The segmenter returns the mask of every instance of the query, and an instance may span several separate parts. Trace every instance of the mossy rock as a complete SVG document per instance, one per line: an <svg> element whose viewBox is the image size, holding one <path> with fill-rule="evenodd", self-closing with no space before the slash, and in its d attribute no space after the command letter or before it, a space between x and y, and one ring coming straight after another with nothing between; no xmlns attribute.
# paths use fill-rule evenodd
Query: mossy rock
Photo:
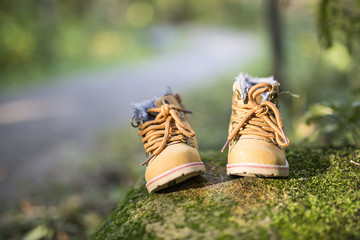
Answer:
<svg viewBox="0 0 360 240"><path fill-rule="evenodd" d="M201 154L203 160L206 164L207 171L204 175L193 178L155 194L148 194L143 181L134 186L104 222L92 239L295 239L360 239L360 167L349 160L360 162L360 150L353 147L343 147L341 148L305 148L299 149L293 148L287 151L287 158L290 164L290 178L256 178L230 177L226 175L225 167L226 163L226 155L215 152L206 152Z"/></svg>

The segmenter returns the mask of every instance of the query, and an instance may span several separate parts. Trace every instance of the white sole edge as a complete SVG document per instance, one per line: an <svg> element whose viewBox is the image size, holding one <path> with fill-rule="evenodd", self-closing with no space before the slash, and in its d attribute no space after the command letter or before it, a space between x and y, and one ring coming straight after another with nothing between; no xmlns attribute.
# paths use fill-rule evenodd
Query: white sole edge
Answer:
<svg viewBox="0 0 360 240"><path fill-rule="evenodd" d="M234 175L250 177L287 177L289 174L289 165L287 159L286 161L286 165L273 165L261 164L247 163L231 164L227 164L226 169L227 167L227 174L230 175Z"/></svg>
<svg viewBox="0 0 360 240"><path fill-rule="evenodd" d="M184 164L172 169L165 172L152 179L148 182L147 181L146 187L149 193L163 189L167 187L184 181L190 178L201 174L205 172L205 166L203 162L194 162L192 163Z"/></svg>

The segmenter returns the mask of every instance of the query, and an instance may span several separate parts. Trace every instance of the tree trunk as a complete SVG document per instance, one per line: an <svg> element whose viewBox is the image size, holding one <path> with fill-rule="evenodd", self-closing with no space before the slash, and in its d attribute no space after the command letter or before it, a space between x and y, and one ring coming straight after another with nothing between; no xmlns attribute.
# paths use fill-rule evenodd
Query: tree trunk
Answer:
<svg viewBox="0 0 360 240"><path fill-rule="evenodd" d="M272 53L272 73L275 79L282 84L282 87L284 87L283 77L284 61L283 37L282 21L280 11L280 0L265 0L266 14L266 18L268 25L270 36L271 45Z"/></svg>

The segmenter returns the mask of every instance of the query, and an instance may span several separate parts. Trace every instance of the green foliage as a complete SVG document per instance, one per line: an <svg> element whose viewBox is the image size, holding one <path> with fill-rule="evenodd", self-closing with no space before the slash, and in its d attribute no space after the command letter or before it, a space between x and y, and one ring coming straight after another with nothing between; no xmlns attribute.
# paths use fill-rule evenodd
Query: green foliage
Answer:
<svg viewBox="0 0 360 240"><path fill-rule="evenodd" d="M225 167L227 155L212 151L200 154L208 170L204 175L190 179L183 183L161 191L155 194L148 194L143 181L137 184L104 222L91 239L162 239L167 238L180 239L293 239L295 235L297 239L355 239L360 237L359 212L360 207L358 187L360 183L358 176L360 172L359 166L352 164L349 160L360 161L360 152L357 148L292 148L287 153L287 158L290 164L290 175L288 179L264 178L242 178L226 176Z"/></svg>
<svg viewBox="0 0 360 240"><path fill-rule="evenodd" d="M318 12L312 13L305 11L295 14L288 9L285 23L287 27L286 46L287 53L285 67L285 86L283 90L292 92L299 95L299 98L292 98L288 95L282 95L281 112L284 120L286 132L294 144L309 141L313 144L346 144L355 142L351 132L347 127L348 123L337 123L333 117L324 117L317 125L315 122L306 128L304 122L313 110L308 109L317 109L318 103L327 103L327 105L343 107L341 115L351 119L351 103L357 101L355 97L358 93L348 91L360 88L358 79L359 71L357 60L359 56L356 52L349 53L344 35L338 24L340 24L339 13L333 9L342 6L348 8L354 7L351 11L356 11L358 2L350 1L336 1L328 0L319 2ZM317 20L319 39L325 49L320 46L314 29ZM350 24L350 16L344 16L343 25ZM356 34L351 37L355 47L358 40ZM320 27L323 23L326 27ZM331 38L325 37L331 34ZM329 135L325 132L333 132ZM352 123L357 121L352 119Z"/></svg>
<svg viewBox="0 0 360 240"><path fill-rule="evenodd" d="M319 39L322 45L327 49L339 42L345 45L352 57L352 65L343 70L346 77L340 78L344 87L345 84L349 88L359 88L358 83L359 67L357 63L359 57L358 50L360 46L358 37L360 34L360 2L356 0L347 1L343 0L338 1L334 0L321 0L319 5L318 18L318 27ZM358 99L355 98L347 100L344 93L340 93L334 87L334 99L323 99L324 103L317 103L311 106L305 117L308 124L314 124L317 129L316 133L311 138L323 144L333 144L337 145L344 144L360 144L360 111ZM340 63L347 59L341 59L339 55L334 55L332 58Z"/></svg>
<svg viewBox="0 0 360 240"><path fill-rule="evenodd" d="M348 102L334 102L320 103L312 105L307 113L306 112L305 119L307 124L315 124L317 129L317 133L313 137L313 142L315 140L323 144L341 145L344 144L360 144L360 101L350 101Z"/></svg>
<svg viewBox="0 0 360 240"><path fill-rule="evenodd" d="M332 46L332 37L329 24L329 11L328 6L330 1L328 0L322 0L319 5L319 15L318 19L319 31L319 35L322 42L325 47L328 48Z"/></svg>
<svg viewBox="0 0 360 240"><path fill-rule="evenodd" d="M146 1L142 0L130 1L115 0L111 1L85 1L81 0L71 1L48 1L42 0L36 1L15 0L11 1L1 1L0 6L0 87L15 87L28 84L51 75L64 73L78 69L87 69L135 59L146 56L157 50L161 44L161 36L154 38L150 27L157 25L183 23L189 21L236 26L241 22L241 26L258 25L261 20L259 13L259 1L245 4L240 2L215 0L210 2L205 0L194 1L186 0L175 0L171 1L157 0Z"/></svg>
<svg viewBox="0 0 360 240"><path fill-rule="evenodd" d="M349 52L353 52L355 46L359 47L360 22L359 16L360 12L360 2L357 0L321 0L319 4L318 17L319 37L320 41L325 48L331 47L335 39L340 41L344 43L348 48Z"/></svg>

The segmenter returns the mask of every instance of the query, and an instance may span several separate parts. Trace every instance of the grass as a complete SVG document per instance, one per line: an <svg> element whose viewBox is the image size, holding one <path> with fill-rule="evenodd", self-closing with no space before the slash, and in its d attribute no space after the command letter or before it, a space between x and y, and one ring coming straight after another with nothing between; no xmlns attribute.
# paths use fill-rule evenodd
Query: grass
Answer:
<svg viewBox="0 0 360 240"><path fill-rule="evenodd" d="M300 239L355 239L360 237L360 203L359 180L360 167L351 163L350 160L360 161L360 150L352 147L340 148L291 148L286 154L291 167L289 178L282 179L270 178L249 178L227 177L225 171L226 155L211 151L200 154L207 167L207 172L202 176L196 177L176 186L164 190L156 194L148 194L144 186L144 182L140 182L131 189L124 199L108 217L92 239L209 239L291 239L295 238Z"/></svg>

